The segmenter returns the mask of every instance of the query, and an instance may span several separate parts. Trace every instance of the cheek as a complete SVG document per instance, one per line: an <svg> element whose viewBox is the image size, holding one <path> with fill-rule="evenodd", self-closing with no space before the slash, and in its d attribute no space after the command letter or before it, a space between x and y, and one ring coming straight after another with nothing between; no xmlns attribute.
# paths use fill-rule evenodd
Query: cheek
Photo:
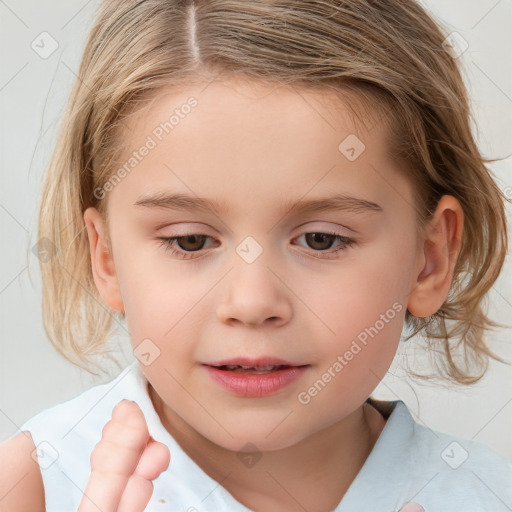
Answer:
<svg viewBox="0 0 512 512"><path fill-rule="evenodd" d="M367 328L377 325L385 337L391 336L389 326L393 324L393 333L399 336L407 302L406 279L408 262L394 251L386 251L384 247L379 250L372 249L355 253L353 257L340 262L333 272L320 278L308 281L308 286L302 289L304 301L319 319L319 332L323 330L323 339L332 341L331 346L354 339ZM386 329L383 329L381 317L385 320Z"/></svg>
<svg viewBox="0 0 512 512"><path fill-rule="evenodd" d="M315 287L316 293L309 295L311 309L318 312L324 326L318 329L325 331L322 337L323 342L317 346L318 356L322 366L319 371L329 371L337 376L331 380L337 383L329 386L332 394L329 398L336 402L347 398L345 391L361 396L366 396L376 387L389 368L399 344L406 312L407 299L406 288L407 276L411 265L409 249L403 245L380 243L368 250L358 252L353 259L340 263L339 270L331 275L323 285L323 289L328 291L322 295Z"/></svg>
<svg viewBox="0 0 512 512"><path fill-rule="evenodd" d="M208 295L218 279L218 274L201 277L188 264L187 269L173 262L168 262L164 256L132 254L122 269L122 292L125 309L126 322L130 335L131 343L137 357L148 349L150 353L158 353L158 357L146 371L154 378L161 374L165 382L170 385L169 376L165 371L165 367L180 380L186 377L187 372L191 370L196 359L195 349L203 331L202 324L213 315L213 305L208 300Z"/></svg>
<svg viewBox="0 0 512 512"><path fill-rule="evenodd" d="M350 284L353 291L344 301L344 311L343 318L348 321L344 324L338 322L337 326L338 332L343 333L344 360L348 361L343 371L348 386L353 389L365 388L369 394L379 383L389 368L398 348L405 319L410 282L414 263L414 249L411 240L394 238L395 242L391 244L381 243L380 248L368 254L368 258L350 278Z"/></svg>
<svg viewBox="0 0 512 512"><path fill-rule="evenodd" d="M361 301L355 304L355 314L348 314L340 310L336 326L336 336L332 336L332 341L328 341L321 346L321 360L318 365L318 371L297 398L302 407L307 405L309 413L314 416L324 417L328 409L330 419L334 421L348 414L360 405L378 385L388 370L395 356L399 342L406 310L404 305L398 302L391 303L373 296L361 296Z"/></svg>
<svg viewBox="0 0 512 512"><path fill-rule="evenodd" d="M378 385L388 370L395 355L400 338L405 313L400 304L395 304L394 308L382 309L376 306L375 310L384 310L383 317L368 321L365 325L364 320L347 317L345 325L340 324L336 342L324 346L323 358L314 377L299 392L297 399L299 410L306 410L309 418L316 418L324 424L334 423L352 412L366 400ZM318 425L312 425L313 432Z"/></svg>
<svg viewBox="0 0 512 512"><path fill-rule="evenodd" d="M376 293L372 295L362 295L355 297L349 307L339 312L335 326L336 335L331 342L325 345L325 354L328 366L333 366L335 362L339 362L333 370L343 375L344 385L354 390L366 388L368 392L372 390L387 371L394 357L399 344L406 310L406 305L386 295L380 295Z"/></svg>
<svg viewBox="0 0 512 512"><path fill-rule="evenodd" d="M132 233L126 227L126 236L120 237L115 252L120 256L114 259L121 292L127 315L149 319L150 317L154 320L156 314L150 314L164 311L171 313L175 306L182 302L181 297L186 296L186 286L181 274L179 266L173 264L167 259L164 247L160 247L158 241L145 239Z"/></svg>
<svg viewBox="0 0 512 512"><path fill-rule="evenodd" d="M134 348L143 340L147 338L152 340L162 351L169 345L181 325L180 321L191 308L190 288L177 271L177 267L168 265L165 256L157 253L164 248L158 248L146 242L146 247L132 247L120 245L117 252L124 255L116 263L116 269L125 310L126 322ZM175 275L170 274L173 267Z"/></svg>

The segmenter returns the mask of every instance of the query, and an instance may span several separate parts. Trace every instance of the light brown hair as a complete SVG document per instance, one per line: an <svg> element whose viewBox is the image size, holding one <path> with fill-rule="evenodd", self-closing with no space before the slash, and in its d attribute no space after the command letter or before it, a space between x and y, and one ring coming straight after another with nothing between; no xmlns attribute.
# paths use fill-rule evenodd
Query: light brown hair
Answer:
<svg viewBox="0 0 512 512"><path fill-rule="evenodd" d="M289 84L297 88L322 88L355 93L367 104L373 103L390 129L392 152L404 165L414 187L419 226L425 225L442 194L454 195L465 212L463 238L450 293L439 311L429 319L406 315L409 337L421 332L427 340L440 376L465 385L476 381L485 373L489 356L499 360L483 339L487 329L500 326L485 314L484 298L500 273L507 250L507 236L504 197L485 164L493 161L481 156L471 131L472 118L468 97L457 61L442 46L448 33L414 0L278 0L145 0L108 0L101 4L87 40L84 53L43 186L39 222L39 237L51 240L55 253L49 261L42 261L44 327L51 342L67 359L89 371L99 354L107 355L106 343L121 315L109 309L101 299L93 282L83 211L93 205L106 216L105 199L98 199L93 192L104 185L115 170L116 157L122 147L123 120L164 89L184 87L195 80L230 73L269 84Z"/></svg>

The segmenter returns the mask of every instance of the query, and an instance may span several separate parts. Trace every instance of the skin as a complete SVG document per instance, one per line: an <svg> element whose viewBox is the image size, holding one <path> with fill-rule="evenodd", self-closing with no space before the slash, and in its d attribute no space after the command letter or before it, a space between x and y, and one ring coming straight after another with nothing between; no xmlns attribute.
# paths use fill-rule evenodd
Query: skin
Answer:
<svg viewBox="0 0 512 512"><path fill-rule="evenodd" d="M386 423L380 413L364 402L388 370L397 349L406 311L423 318L439 310L448 293L462 233L463 212L455 197L443 196L430 222L418 234L412 185L389 153L388 134L384 123L358 123L344 102L332 94L252 84L231 79L158 95L146 109L129 118L121 166L169 114L193 95L199 103L107 196L108 224L93 207L84 212L94 279L101 297L111 308L125 314L133 349L148 337L161 353L149 366L140 365L150 384L150 396L163 425L205 472L221 483L236 499L254 511L297 511L297 503L312 512L334 510L360 469ZM85 495L102 505L103 512L141 512L152 494L151 480L169 465L168 448L149 437L143 414L135 403L123 402L93 453L92 472ZM235 397L213 382L201 363L239 356L255 357L267 354L310 367L297 381L272 395L260 398ZM284 201L316 198L337 192L380 204L382 212L332 212L287 215L281 211ZM402 308L324 388L305 405L296 398L318 380L365 328L371 326L395 304ZM225 202L225 210L216 214L134 206L141 195L162 191L188 194ZM208 236L203 245L182 243L182 253L188 249L192 259L184 259L165 248L157 237L181 236L189 232ZM331 232L354 239L353 244L334 254L341 243L335 239L325 250L304 237L305 233ZM355 134L367 147L355 161L349 161L337 147L350 134ZM252 236L264 251L249 265L235 250L247 236ZM263 455L256 465L246 468L236 455L250 441ZM79 512L96 510L85 496ZM134 436L117 437L127 430Z"/></svg>

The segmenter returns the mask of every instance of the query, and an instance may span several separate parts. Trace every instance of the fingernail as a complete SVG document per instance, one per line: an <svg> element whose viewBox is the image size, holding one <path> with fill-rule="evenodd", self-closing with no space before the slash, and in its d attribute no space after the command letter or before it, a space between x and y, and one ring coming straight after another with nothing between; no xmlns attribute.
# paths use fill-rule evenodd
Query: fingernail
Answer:
<svg viewBox="0 0 512 512"><path fill-rule="evenodd" d="M425 512L424 508L420 505L414 502L409 502L411 503L407 503L404 507L400 509L400 512Z"/></svg>
<svg viewBox="0 0 512 512"><path fill-rule="evenodd" d="M122 400L115 405L112 411L113 411L118 407L120 406L122 402L130 402L128 401L130 400L124 399Z"/></svg>

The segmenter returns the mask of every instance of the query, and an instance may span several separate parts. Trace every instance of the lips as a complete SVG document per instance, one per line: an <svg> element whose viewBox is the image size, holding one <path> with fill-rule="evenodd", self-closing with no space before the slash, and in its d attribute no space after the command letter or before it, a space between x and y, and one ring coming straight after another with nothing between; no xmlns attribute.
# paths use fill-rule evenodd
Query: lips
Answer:
<svg viewBox="0 0 512 512"><path fill-rule="evenodd" d="M250 398L259 398L277 393L281 390L291 385L307 372L309 364L299 364L272 357L262 357L254 359L240 358L211 362L202 364L211 378L223 390L239 397Z"/></svg>

